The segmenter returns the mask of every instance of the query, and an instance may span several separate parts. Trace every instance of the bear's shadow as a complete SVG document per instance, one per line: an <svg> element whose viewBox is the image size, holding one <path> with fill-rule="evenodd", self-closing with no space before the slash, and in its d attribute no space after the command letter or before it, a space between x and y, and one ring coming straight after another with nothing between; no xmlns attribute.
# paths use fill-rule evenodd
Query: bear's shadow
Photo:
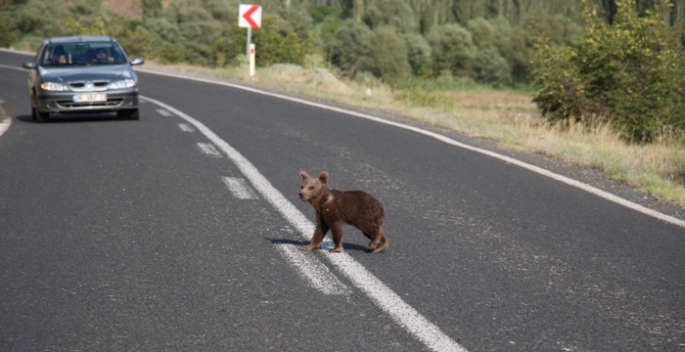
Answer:
<svg viewBox="0 0 685 352"><path fill-rule="evenodd" d="M275 245L293 245L297 247L308 245L311 241L300 241L285 239L281 239L267 238L265 239L271 241ZM343 246L344 250L350 250L361 251L365 252L369 251L368 247L352 243L347 243L343 242ZM332 242L326 242L328 240L328 236L319 248L318 250L328 250L329 247L326 247L326 243L330 243L330 247L333 248Z"/></svg>

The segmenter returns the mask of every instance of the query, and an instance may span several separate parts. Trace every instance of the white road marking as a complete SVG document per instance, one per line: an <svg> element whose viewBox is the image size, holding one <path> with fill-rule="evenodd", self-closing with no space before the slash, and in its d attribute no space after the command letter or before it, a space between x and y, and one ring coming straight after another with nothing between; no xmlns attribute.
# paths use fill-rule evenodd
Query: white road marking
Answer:
<svg viewBox="0 0 685 352"><path fill-rule="evenodd" d="M332 295L345 295L351 292L348 287L341 282L324 264L315 257L306 252L299 250L296 246L288 244L279 244L275 246L283 256L292 264L311 286L325 294Z"/></svg>
<svg viewBox="0 0 685 352"><path fill-rule="evenodd" d="M162 73L136 68L136 70L147 73L177 78L230 87L263 95L345 114L408 130L428 136L448 144L479 153L510 163L585 191L628 208L678 226L685 228L685 220L680 219L667 215L617 196L589 185L513 158L484 149L478 148L430 131L366 114L343 109L309 101L275 93L268 92L253 88L231 83L200 78L190 77L168 73Z"/></svg>
<svg viewBox="0 0 685 352"><path fill-rule="evenodd" d="M0 121L0 136L2 136L9 128L11 124L12 120L10 117L6 117L1 123Z"/></svg>
<svg viewBox="0 0 685 352"><path fill-rule="evenodd" d="M28 70L23 68L24 67L16 66L12 66L0 64L0 68L7 69L9 69L19 71L24 71L28 73Z"/></svg>
<svg viewBox="0 0 685 352"><path fill-rule="evenodd" d="M213 144L200 142L198 143L197 144L198 148L205 154L213 157L220 158L222 157L222 154L218 151L216 149Z"/></svg>
<svg viewBox="0 0 685 352"><path fill-rule="evenodd" d="M168 117L172 116L172 114L166 110L162 109L157 109L157 112L162 115L166 117Z"/></svg>
<svg viewBox="0 0 685 352"><path fill-rule="evenodd" d="M244 179L241 178L223 177L223 181L236 198L243 199L258 199L257 195L255 194L247 184Z"/></svg>
<svg viewBox="0 0 685 352"><path fill-rule="evenodd" d="M326 251L321 252L357 287L362 291L394 320L433 351L458 352L467 352L464 348L441 331L439 327L429 321L360 264L346 253L339 253L331 254ZM157 100L141 96L141 98L164 108L190 123L228 156L263 197L298 231L303 238L309 240L314 231L314 225L267 180L247 159L203 124L185 113Z"/></svg>
<svg viewBox="0 0 685 352"><path fill-rule="evenodd" d="M184 132L192 132L196 131L189 125L184 123L180 123L179 125L178 123L179 128Z"/></svg>

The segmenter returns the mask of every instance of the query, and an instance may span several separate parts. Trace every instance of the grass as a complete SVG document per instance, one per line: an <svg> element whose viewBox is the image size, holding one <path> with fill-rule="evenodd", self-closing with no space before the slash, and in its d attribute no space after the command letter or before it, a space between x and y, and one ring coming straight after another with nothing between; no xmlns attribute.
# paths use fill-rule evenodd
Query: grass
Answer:
<svg viewBox="0 0 685 352"><path fill-rule="evenodd" d="M538 153L583 167L592 168L606 173L616 180L635 186L661 199L685 207L685 138L681 136L667 136L653 144L637 145L624 142L608 123L591 127L576 125L551 124L542 119L536 107L531 101L533 90L525 87L509 90L501 90L477 85L473 82L441 77L435 80L415 80L400 88L393 89L371 76L362 74L353 81L337 78L335 74L317 65L307 68L281 64L266 68L258 68L254 77L249 77L244 62L241 66L217 69L184 65L163 66L205 76L255 83L306 96L357 106L388 110L414 119L461 132L473 137L486 138L497 142L501 147L532 153Z"/></svg>

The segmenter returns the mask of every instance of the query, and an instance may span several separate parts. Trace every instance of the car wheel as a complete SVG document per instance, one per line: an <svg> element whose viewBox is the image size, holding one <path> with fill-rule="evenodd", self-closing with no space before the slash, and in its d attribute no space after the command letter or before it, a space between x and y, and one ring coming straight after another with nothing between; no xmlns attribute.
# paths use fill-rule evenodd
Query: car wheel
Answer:
<svg viewBox="0 0 685 352"><path fill-rule="evenodd" d="M139 120L140 116L139 115L139 111L138 109L135 109L131 110L121 110L117 111L117 116L120 117L124 118L128 120Z"/></svg>
<svg viewBox="0 0 685 352"><path fill-rule="evenodd" d="M36 108L32 107L32 114L33 120L40 123L47 122L50 120L50 113L46 112L43 113L37 110Z"/></svg>

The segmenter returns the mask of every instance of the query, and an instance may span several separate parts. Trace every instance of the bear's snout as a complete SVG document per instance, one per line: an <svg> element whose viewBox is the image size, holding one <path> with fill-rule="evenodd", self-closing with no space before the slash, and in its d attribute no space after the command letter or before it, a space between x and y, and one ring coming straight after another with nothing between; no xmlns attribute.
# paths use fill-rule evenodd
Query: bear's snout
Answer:
<svg viewBox="0 0 685 352"><path fill-rule="evenodd" d="M301 192L298 193L299 198L303 201L305 201L305 197L303 193Z"/></svg>

